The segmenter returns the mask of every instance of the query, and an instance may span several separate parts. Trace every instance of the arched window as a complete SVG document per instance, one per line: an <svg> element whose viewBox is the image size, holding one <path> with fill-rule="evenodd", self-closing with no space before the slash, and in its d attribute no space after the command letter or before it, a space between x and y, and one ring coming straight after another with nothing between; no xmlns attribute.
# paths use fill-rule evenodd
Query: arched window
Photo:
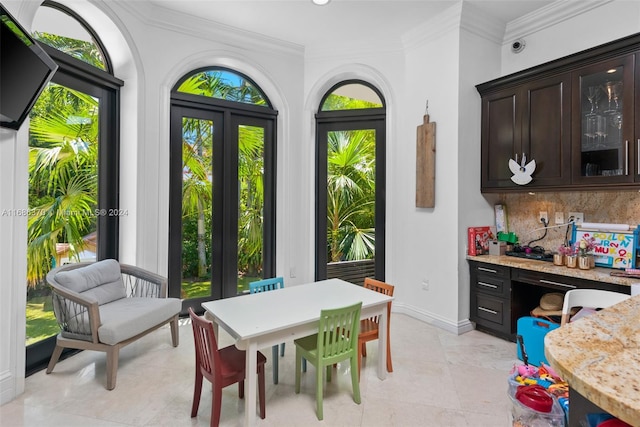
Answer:
<svg viewBox="0 0 640 427"><path fill-rule="evenodd" d="M100 40L91 27L80 17L67 7L51 1L45 1L36 13L32 27L32 36L38 41L92 66L112 74L113 72L109 58Z"/></svg>
<svg viewBox="0 0 640 427"><path fill-rule="evenodd" d="M47 362L55 344L55 335L59 330L51 306L46 303L49 290L44 276L52 268L62 263L85 261L118 257L118 216L122 213L118 210L119 164L118 93L123 82L112 75L109 59L98 38L86 23L70 9L52 2L46 2L37 10L32 27L32 35L59 67L49 84L42 92L30 113L29 140L29 203L27 276L27 373L37 370Z"/></svg>
<svg viewBox="0 0 640 427"><path fill-rule="evenodd" d="M334 111L349 110L372 109L377 109L384 108L383 101L380 94L371 87L363 83L357 82L345 83L339 85L325 95L321 104L321 111Z"/></svg>
<svg viewBox="0 0 640 427"><path fill-rule="evenodd" d="M271 106L263 92L247 77L230 70L222 68L214 68L197 72L183 80L177 89L177 92L196 95L246 104L250 105L263 106L270 108Z"/></svg>
<svg viewBox="0 0 640 427"><path fill-rule="evenodd" d="M316 117L317 132L316 187L316 280L338 277L361 285L365 276L374 277L384 281L385 203L385 155L386 111L384 99L377 89L364 81L350 80L335 85L326 93L320 103Z"/></svg>
<svg viewBox="0 0 640 427"><path fill-rule="evenodd" d="M171 104L169 278L170 294L184 297L183 310L190 306L201 312L201 301L233 296L248 291L248 282L275 274L275 134L277 113L264 93L250 78L236 71L224 68L212 67L193 71L179 80L172 92Z"/></svg>

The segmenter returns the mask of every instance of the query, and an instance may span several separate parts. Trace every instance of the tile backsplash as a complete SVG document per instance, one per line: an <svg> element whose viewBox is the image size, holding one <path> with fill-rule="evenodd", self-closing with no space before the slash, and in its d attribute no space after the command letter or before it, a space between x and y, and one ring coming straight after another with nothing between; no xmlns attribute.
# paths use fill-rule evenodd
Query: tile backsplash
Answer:
<svg viewBox="0 0 640 427"><path fill-rule="evenodd" d="M538 217L540 211L547 211L549 219L549 228L545 238L531 244L533 246L541 246L548 250L554 251L564 242L567 226L556 226L555 220L556 212L562 212L565 222L569 219L569 212L584 212L584 222L597 223L616 223L629 224L634 228L640 225L640 192L636 190L625 191L569 192L501 194L486 198L493 204L501 203L506 206L509 231L517 233L520 244L526 244L545 235ZM570 231L567 238L571 238Z"/></svg>

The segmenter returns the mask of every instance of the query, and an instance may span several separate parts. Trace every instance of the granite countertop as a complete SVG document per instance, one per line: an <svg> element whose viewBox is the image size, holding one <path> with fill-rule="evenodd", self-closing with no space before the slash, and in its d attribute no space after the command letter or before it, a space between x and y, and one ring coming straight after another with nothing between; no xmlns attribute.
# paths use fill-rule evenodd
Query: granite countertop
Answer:
<svg viewBox="0 0 640 427"><path fill-rule="evenodd" d="M631 425L640 426L640 355L640 295L639 295L549 332L545 337L545 354L550 364L563 379L567 381L570 387L601 408Z"/></svg>
<svg viewBox="0 0 640 427"><path fill-rule="evenodd" d="M556 266L551 262L527 259L503 255L480 255L478 256L467 256L468 260L511 267L520 269L540 272L601 282L629 286L634 283L640 283L640 278L633 278L613 276L610 275L612 269L599 267L587 270L582 270L578 268L569 268L565 266Z"/></svg>

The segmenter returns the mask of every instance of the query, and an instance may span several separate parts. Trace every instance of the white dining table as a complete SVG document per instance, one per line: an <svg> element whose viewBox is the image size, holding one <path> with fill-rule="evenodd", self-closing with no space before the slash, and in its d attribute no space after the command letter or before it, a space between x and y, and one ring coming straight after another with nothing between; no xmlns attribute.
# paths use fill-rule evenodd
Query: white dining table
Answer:
<svg viewBox="0 0 640 427"><path fill-rule="evenodd" d="M254 425L256 420L257 388L257 351L282 342L314 334L318 331L318 324L321 309L339 308L362 301L361 318L380 316L379 331L387 331L387 304L394 298L339 279L330 279L299 285L295 285L269 292L255 293L202 303L208 318L212 319L216 335L220 326L235 340L236 347L246 351L245 412L245 426ZM386 357L387 333L379 333L377 373L381 380L386 379Z"/></svg>

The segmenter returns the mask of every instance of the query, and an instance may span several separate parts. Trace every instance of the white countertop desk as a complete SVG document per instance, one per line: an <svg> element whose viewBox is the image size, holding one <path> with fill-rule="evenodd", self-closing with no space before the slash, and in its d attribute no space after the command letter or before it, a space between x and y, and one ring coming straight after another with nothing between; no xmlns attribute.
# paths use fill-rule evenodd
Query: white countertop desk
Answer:
<svg viewBox="0 0 640 427"><path fill-rule="evenodd" d="M311 283L291 286L273 291L245 295L202 303L206 312L213 320L216 331L219 325L236 340L235 344L239 349L246 350L245 413L245 425L253 425L256 419L257 363L257 350L270 347L276 344L316 333L321 310L346 306L362 301L361 317L365 318L380 314L380 331L386 331L387 315L386 305L394 298L339 279L331 279ZM378 342L378 378L386 379L386 352L387 338L386 333L381 333Z"/></svg>

